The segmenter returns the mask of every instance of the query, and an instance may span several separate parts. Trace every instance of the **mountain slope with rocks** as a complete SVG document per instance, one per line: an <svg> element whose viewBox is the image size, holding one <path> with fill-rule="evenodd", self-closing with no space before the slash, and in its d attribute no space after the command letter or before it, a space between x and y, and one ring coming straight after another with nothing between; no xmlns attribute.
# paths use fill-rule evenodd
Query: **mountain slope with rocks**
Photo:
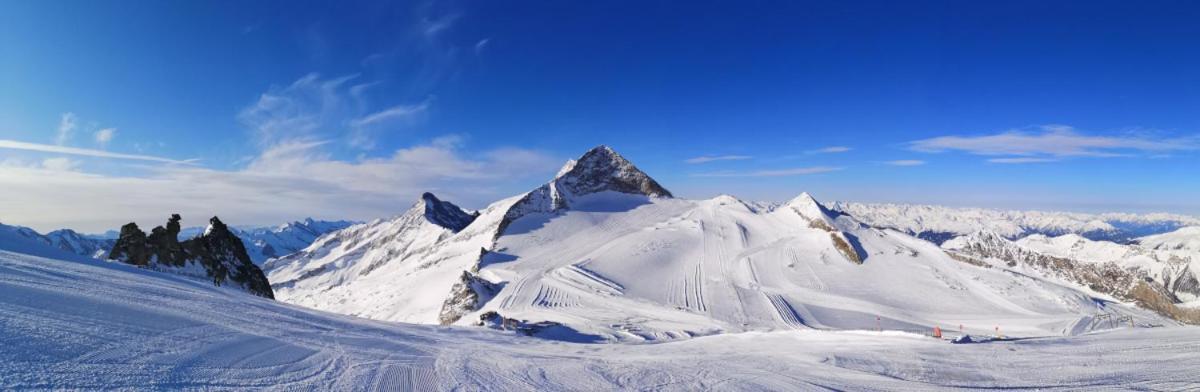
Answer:
<svg viewBox="0 0 1200 392"><path fill-rule="evenodd" d="M1082 333L1081 321L1104 314L1133 315L1144 323L1170 323L1151 312L1094 297L1071 286L966 262L925 241L896 231L875 228L803 194L787 203L767 206L723 196L707 200L680 200L611 148L601 146L566 164L553 180L524 194L502 200L474 213L447 207L454 216L474 215L469 224L459 227L428 217L442 205L424 197L402 216L350 227L326 236L299 253L269 262L265 269L280 300L314 308L382 320L514 328L530 335L581 341L669 340L717 333L789 329L897 329L921 332L935 325L963 324L967 330L989 330L1000 324L1013 333L1034 335Z"/></svg>
<svg viewBox="0 0 1200 392"><path fill-rule="evenodd" d="M183 275L210 279L217 286L227 285L240 288L252 294L267 298L275 298L265 275L250 259L242 242L227 226L216 217L211 218L209 225L202 234L182 242L178 241L181 217L174 213L165 226L156 226L148 235L139 229L135 223L130 223L122 227L118 238L107 258L136 266Z"/></svg>
<svg viewBox="0 0 1200 392"><path fill-rule="evenodd" d="M1012 241L996 233L979 232L970 235L957 237L941 245L958 257L977 263L1003 268L1035 276L1042 276L1084 289L1103 297L1133 303L1172 319L1192 324L1200 324L1200 312L1185 303L1197 301L1198 285L1192 256L1157 252L1132 245L1121 245L1109 242L1092 241L1077 235L1054 237L1035 235Z"/></svg>

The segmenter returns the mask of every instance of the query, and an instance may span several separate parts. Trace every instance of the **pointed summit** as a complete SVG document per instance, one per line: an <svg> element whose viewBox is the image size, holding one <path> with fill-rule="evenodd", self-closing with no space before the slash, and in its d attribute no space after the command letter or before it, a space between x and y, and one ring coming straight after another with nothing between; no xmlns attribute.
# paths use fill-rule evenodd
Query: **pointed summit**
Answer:
<svg viewBox="0 0 1200 392"><path fill-rule="evenodd" d="M820 203L807 192L803 192L798 196L787 202L785 206L789 208L804 218L815 224L819 225L823 223L827 227L832 227L834 222L835 214Z"/></svg>
<svg viewBox="0 0 1200 392"><path fill-rule="evenodd" d="M582 195L604 191L612 191L624 193L668 198L672 197L671 193L607 145L600 145L588 151L579 158L567 163L553 182L557 191L572 195Z"/></svg>
<svg viewBox="0 0 1200 392"><path fill-rule="evenodd" d="M415 207L422 208L425 219L432 223L456 232L460 231L474 221L478 214L469 213L454 204L447 201L441 201L431 193L425 191Z"/></svg>

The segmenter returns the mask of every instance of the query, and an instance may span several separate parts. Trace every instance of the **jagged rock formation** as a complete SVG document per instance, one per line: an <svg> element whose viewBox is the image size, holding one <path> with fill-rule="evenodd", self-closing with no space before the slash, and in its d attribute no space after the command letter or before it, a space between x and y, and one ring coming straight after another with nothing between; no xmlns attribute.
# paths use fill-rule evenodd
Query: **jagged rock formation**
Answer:
<svg viewBox="0 0 1200 392"><path fill-rule="evenodd" d="M159 270L194 276L201 274L212 280L216 286L232 284L256 295L273 299L274 295L265 275L250 259L242 242L227 226L216 217L210 218L210 224L203 234L182 242L178 240L181 217L173 213L165 227L157 225L148 236L133 222L122 226L120 234L107 259Z"/></svg>
<svg viewBox="0 0 1200 392"><path fill-rule="evenodd" d="M555 179L527 193L509 208L501 222L497 235L501 235L511 222L524 216L535 213L551 213L569 209L573 199L591 194L602 192L612 192L656 198L673 198L672 194L622 156L608 146L601 145L590 150L577 159L569 161L561 168Z"/></svg>
<svg viewBox="0 0 1200 392"><path fill-rule="evenodd" d="M474 221L478 216L478 212L469 213L454 204L447 201L442 201L437 198L431 193L426 192L421 197L424 208L424 216L429 222L443 227L455 232L460 231Z"/></svg>
<svg viewBox="0 0 1200 392"><path fill-rule="evenodd" d="M454 285L439 315L439 324L444 325L450 325L457 321L465 314L478 310L481 304L491 299L499 290L498 286L469 272L464 271L459 282Z"/></svg>

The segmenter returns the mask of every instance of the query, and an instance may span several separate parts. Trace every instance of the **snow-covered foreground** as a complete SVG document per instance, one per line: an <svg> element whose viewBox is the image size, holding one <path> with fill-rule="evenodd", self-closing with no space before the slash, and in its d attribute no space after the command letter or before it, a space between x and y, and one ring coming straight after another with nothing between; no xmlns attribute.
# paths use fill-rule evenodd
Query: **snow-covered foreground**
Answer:
<svg viewBox="0 0 1200 392"><path fill-rule="evenodd" d="M803 330L726 334L658 344L586 344L555 342L481 329L385 323L320 312L263 299L201 281L95 261L62 261L0 251L0 390L35 388L76 389L159 389L432 390L460 388L470 390L588 390L633 389L690 390L803 390L844 389L925 390L937 387L1093 388L1103 386L1178 391L1200 387L1200 329L1185 327L1118 330L1072 337L1032 338L1007 342L957 345L908 333Z"/></svg>

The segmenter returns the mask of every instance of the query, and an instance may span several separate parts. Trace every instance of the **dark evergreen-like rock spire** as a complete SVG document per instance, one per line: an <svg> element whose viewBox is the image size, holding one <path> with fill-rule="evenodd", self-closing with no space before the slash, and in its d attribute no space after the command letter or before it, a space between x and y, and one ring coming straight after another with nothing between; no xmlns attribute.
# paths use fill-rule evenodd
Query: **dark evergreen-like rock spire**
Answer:
<svg viewBox="0 0 1200 392"><path fill-rule="evenodd" d="M251 261L241 240L217 217L210 218L210 225L202 235L181 242L177 239L181 229L181 215L172 214L166 226L156 226L148 237L134 222L122 226L120 235L107 258L139 266L168 271L179 269L195 262L203 267L207 276L217 285L223 285L231 282L255 295L273 299L273 293L263 272Z"/></svg>

